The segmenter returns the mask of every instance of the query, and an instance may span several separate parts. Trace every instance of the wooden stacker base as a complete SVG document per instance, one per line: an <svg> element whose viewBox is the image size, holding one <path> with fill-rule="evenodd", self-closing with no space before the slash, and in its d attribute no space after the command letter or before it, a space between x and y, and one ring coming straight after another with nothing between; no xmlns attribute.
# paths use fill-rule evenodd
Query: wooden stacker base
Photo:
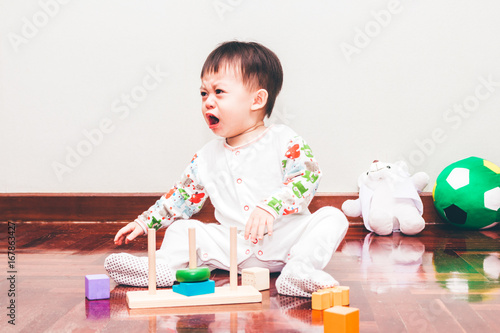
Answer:
<svg viewBox="0 0 500 333"><path fill-rule="evenodd" d="M225 304L248 303L262 302L262 294L252 286L238 286L236 290L231 290L230 286L225 287L215 287L215 293L195 296L186 296L173 292L172 289L157 289L155 295L151 295L147 290L143 291L133 291L127 292L127 304L130 309L139 308L173 307L206 305Z"/></svg>

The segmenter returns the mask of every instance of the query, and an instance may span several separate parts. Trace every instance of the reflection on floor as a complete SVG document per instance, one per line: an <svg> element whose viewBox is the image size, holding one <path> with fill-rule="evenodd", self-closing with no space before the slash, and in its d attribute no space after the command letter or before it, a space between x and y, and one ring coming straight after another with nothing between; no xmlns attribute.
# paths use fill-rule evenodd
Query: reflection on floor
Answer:
<svg viewBox="0 0 500 333"><path fill-rule="evenodd" d="M271 290L263 292L263 304L251 304L129 311L125 302L125 291L141 289L112 284L111 300L89 301L85 299L84 275L104 273L103 262L106 256L114 252L127 252L137 255L146 255L146 238L123 247L115 247L112 242L113 234L124 224L116 223L16 223L16 256L15 260L16 326L6 325L14 331L87 332L162 331L181 332L194 327L200 332L270 332L274 331L297 332L322 332L322 312L311 310L310 299L278 295L274 286L278 274L271 274ZM500 228L484 231L464 231L446 226L430 225L418 237L408 237L397 234L385 237L370 234L361 226L352 226L341 246L325 269L343 285L351 286L351 305L360 309L360 332L500 332ZM211 273L218 286L230 283L227 272L218 270ZM7 231L0 235L3 254L7 252ZM13 286L4 278L0 283L0 289L6 293ZM2 308L6 309L6 298L2 297ZM3 230L7 230L7 223L1 223ZM158 247L163 238L159 234ZM4 315L4 322L10 319Z"/></svg>

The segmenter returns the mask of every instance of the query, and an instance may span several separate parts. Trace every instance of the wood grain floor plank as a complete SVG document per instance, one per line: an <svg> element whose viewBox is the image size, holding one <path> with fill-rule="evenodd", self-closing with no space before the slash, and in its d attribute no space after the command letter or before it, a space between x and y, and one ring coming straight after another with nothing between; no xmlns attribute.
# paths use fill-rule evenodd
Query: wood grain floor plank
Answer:
<svg viewBox="0 0 500 333"><path fill-rule="evenodd" d="M116 285L111 281L111 298L104 302L85 301L84 278L86 274L105 273L103 262L109 253L126 252L138 255L146 255L145 237L120 248L112 243L114 233L126 223L74 223L68 222L32 223L18 222L17 227L16 284L18 311L16 330L30 332L34 326L39 331L95 331L120 332L138 330L176 331L191 328L231 331L271 331L322 332L322 316L312 311L310 299L278 295L274 284L279 274L271 275L271 289L263 294L265 299L260 308L242 307L211 307L180 313L131 312L125 304L126 291L142 289ZM466 231L431 225L418 237L405 238L400 235L381 237L370 235L362 226L350 228L344 241L325 269L343 285L351 286L351 305L360 309L360 326L363 332L495 332L500 325L500 281L491 274L492 268L484 269L485 259L491 266L500 261L498 238L490 232ZM218 287L230 281L227 272L215 271L211 273ZM8 288L9 282L4 278L0 283L0 291ZM0 235L0 244L6 245L5 233ZM161 245L162 233L157 240L157 248ZM0 223L0 228L6 227L6 223ZM1 249L6 254L6 246Z"/></svg>

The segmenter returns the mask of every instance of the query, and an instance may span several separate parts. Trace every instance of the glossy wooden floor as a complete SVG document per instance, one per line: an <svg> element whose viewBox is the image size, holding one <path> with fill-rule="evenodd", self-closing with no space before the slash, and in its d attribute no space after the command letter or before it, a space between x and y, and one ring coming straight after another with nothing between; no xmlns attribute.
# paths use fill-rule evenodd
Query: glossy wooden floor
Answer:
<svg viewBox="0 0 500 333"><path fill-rule="evenodd" d="M16 327L7 324L7 293L10 283L4 278L0 280L2 331L30 332L194 332L322 332L322 313L311 310L310 299L278 295L274 286L277 275L272 275L270 290L263 293L263 304L130 311L126 306L125 292L136 288L112 285L111 300L89 301L85 299L84 275L104 273L103 261L110 253L123 251L138 255L145 255L146 239L118 248L113 245L112 236L124 224L116 223L32 223L16 223ZM398 235L380 237L368 234L361 226L351 226L346 238L325 269L342 284L351 288L351 305L360 309L360 332L500 332L500 231L498 227L489 231L463 231L443 226L429 226L419 237L406 237ZM1 223L0 245L5 268L7 263L7 223ZM219 286L228 283L228 274L222 271L214 271L213 276Z"/></svg>

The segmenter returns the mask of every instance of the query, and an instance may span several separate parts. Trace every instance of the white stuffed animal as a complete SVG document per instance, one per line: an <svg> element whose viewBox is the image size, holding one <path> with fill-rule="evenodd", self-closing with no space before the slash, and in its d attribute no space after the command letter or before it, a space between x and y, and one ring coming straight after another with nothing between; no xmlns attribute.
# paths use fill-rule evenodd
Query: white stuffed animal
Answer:
<svg viewBox="0 0 500 333"><path fill-rule="evenodd" d="M345 201L341 208L347 216L355 217L362 216L367 229L379 235L388 235L397 230L408 235L416 235L425 228L425 222L422 217L423 211L423 205L419 195L428 183L429 177L425 172L419 172L410 177L406 163L402 162L390 163L385 163L374 160L368 171L360 175L358 180L359 192L359 199Z"/></svg>

